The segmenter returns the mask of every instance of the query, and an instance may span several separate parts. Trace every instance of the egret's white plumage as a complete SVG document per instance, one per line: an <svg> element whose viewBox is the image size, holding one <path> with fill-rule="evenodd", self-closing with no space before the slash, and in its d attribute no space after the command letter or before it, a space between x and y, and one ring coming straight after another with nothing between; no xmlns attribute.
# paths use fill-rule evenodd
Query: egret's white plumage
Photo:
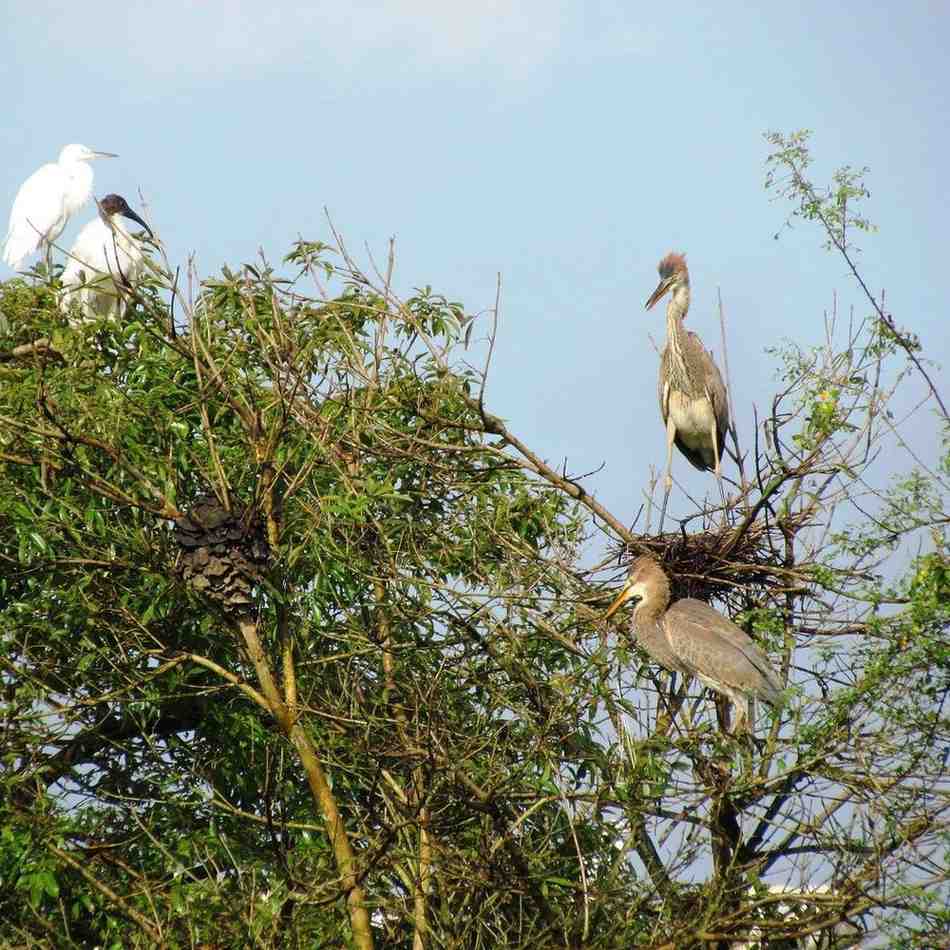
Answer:
<svg viewBox="0 0 950 950"><path fill-rule="evenodd" d="M150 228L128 205L123 197L111 194L101 200L98 217L84 226L69 252L69 257L61 278L62 288L59 303L63 312L70 312L77 303L84 317L93 318L112 316L121 317L125 309L124 288L132 288L140 278L145 266L145 253L141 242L132 235L121 219L124 217L138 223L152 236Z"/></svg>
<svg viewBox="0 0 950 950"><path fill-rule="evenodd" d="M96 151L79 144L70 144L63 148L57 161L43 165L27 179L20 188L13 203L3 254L4 261L12 268L18 269L26 258L43 244L48 245L58 238L71 215L84 205L92 194L93 172L87 162L100 157L117 157L111 153Z"/></svg>

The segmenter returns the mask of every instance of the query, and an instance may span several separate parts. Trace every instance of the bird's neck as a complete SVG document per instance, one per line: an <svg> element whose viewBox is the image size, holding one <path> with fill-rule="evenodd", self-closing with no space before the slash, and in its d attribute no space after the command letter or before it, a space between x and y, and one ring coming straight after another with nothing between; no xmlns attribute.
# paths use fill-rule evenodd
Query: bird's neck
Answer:
<svg viewBox="0 0 950 950"><path fill-rule="evenodd" d="M634 611L634 622L638 625L647 625L656 624L669 605L670 595L668 582L660 583L643 598L637 605Z"/></svg>
<svg viewBox="0 0 950 950"><path fill-rule="evenodd" d="M674 288L667 305L667 317L668 331L671 335L675 332L681 331L682 322L685 318L690 304L690 292L688 284L679 284Z"/></svg>
<svg viewBox="0 0 950 950"><path fill-rule="evenodd" d="M651 628L658 623L662 611L658 609L656 604L649 601L641 601L634 610L633 615L634 626L643 629Z"/></svg>
<svg viewBox="0 0 950 950"><path fill-rule="evenodd" d="M680 367L684 366L684 355L686 331L683 326L683 321L689 308L690 296L688 285L679 285L674 289L667 306L667 348L674 367Z"/></svg>
<svg viewBox="0 0 950 950"><path fill-rule="evenodd" d="M107 216L100 215L100 219L105 227L107 253L111 262L115 256L115 248L120 254L127 255L135 253L136 242L124 224L119 215Z"/></svg>
<svg viewBox="0 0 950 950"><path fill-rule="evenodd" d="M88 161L76 160L60 163L64 171L71 180L92 180L93 176L93 171Z"/></svg>
<svg viewBox="0 0 950 950"><path fill-rule="evenodd" d="M92 194L93 170L86 161L77 161L68 163L63 167L69 183L65 199L67 214L73 214L88 201Z"/></svg>

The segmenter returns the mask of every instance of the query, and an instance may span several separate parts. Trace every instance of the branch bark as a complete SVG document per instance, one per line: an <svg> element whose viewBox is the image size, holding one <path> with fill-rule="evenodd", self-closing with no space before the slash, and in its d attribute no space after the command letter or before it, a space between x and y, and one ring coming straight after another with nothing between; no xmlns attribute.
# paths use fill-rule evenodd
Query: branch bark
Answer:
<svg viewBox="0 0 950 950"><path fill-rule="evenodd" d="M372 950L373 944L372 932L363 889L358 880L355 856L327 776L309 736L282 698L259 637L257 624L252 618L245 616L238 619L238 627L249 657L256 670L262 694L279 726L295 748L306 775L313 799L323 816L346 898L355 945L363 950Z"/></svg>

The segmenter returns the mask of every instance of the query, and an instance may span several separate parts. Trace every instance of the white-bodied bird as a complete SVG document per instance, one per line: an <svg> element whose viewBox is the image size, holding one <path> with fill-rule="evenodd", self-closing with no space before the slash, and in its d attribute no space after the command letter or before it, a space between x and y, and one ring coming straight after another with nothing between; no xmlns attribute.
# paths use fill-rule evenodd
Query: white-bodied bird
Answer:
<svg viewBox="0 0 950 950"><path fill-rule="evenodd" d="M18 269L26 258L43 245L48 246L58 238L70 217L89 200L92 193L93 172L88 162L99 157L117 157L112 153L97 151L80 144L70 144L63 148L57 161L43 165L22 184L13 203L3 254L4 261L12 268Z"/></svg>
<svg viewBox="0 0 950 950"><path fill-rule="evenodd" d="M137 222L153 237L151 230L144 220L133 211L123 197L111 193L99 201L99 216L84 226L69 252L69 257L61 278L62 288L59 303L62 310L69 313L77 303L85 318L121 317L125 309L124 289L132 289L145 268L145 256L142 244L123 224L121 217Z"/></svg>

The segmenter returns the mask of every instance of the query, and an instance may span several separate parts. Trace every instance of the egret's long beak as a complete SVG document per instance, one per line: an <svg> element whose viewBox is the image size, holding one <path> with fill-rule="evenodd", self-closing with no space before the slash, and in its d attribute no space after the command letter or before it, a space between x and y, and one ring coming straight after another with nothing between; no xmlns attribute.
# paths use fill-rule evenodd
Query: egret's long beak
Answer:
<svg viewBox="0 0 950 950"><path fill-rule="evenodd" d="M649 310L662 298L672 285L673 280L672 276L661 280L657 287L645 304L645 309Z"/></svg>
<svg viewBox="0 0 950 950"><path fill-rule="evenodd" d="M93 152L94 157L98 158L102 158L119 157L116 153L111 153L97 150Z"/></svg>
<svg viewBox="0 0 950 950"><path fill-rule="evenodd" d="M121 212L123 216L140 224L148 233L150 238L154 240L154 236L146 222L132 210L129 209Z"/></svg>
<svg viewBox="0 0 950 950"><path fill-rule="evenodd" d="M608 609L605 615L604 620L609 619L622 605L635 596L634 591L634 584L629 580Z"/></svg>

